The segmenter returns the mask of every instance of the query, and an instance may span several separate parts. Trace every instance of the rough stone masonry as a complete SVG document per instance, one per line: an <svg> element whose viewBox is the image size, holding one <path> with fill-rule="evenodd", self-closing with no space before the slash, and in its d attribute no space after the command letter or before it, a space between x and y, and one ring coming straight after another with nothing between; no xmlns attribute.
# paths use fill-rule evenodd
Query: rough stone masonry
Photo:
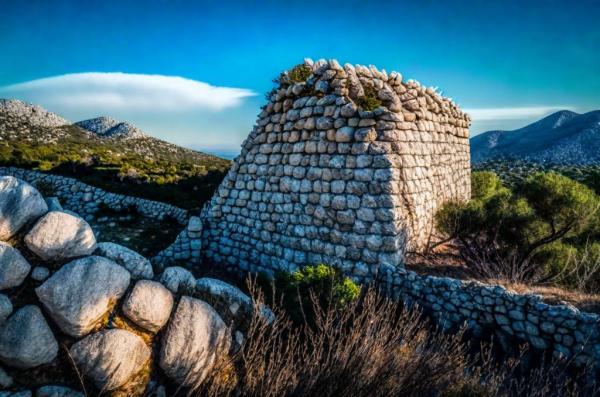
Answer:
<svg viewBox="0 0 600 397"><path fill-rule="evenodd" d="M403 81L400 73L380 71L373 67L341 65L335 60L313 62L307 59L302 67L310 75L303 81L291 78L289 71L281 74L280 87L272 92L242 150L217 192L202 214L205 256L212 261L241 271L259 271L290 270L306 264L326 263L339 268L359 281L371 280L381 264L402 267L405 250L420 250L427 245L434 226L433 217L439 205L450 200L466 200L470 198L469 116L448 99L414 81ZM361 107L366 99L381 105L369 111Z"/></svg>

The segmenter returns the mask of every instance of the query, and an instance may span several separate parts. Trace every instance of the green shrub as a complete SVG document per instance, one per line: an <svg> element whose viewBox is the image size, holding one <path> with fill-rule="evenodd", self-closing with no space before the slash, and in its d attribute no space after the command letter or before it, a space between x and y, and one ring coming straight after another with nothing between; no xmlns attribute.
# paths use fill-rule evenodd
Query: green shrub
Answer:
<svg viewBox="0 0 600 397"><path fill-rule="evenodd" d="M284 308L295 322L301 322L305 315L310 322L313 316L313 306L316 302L324 307L331 305L335 308L342 308L349 303L354 301L359 297L360 287L350 279L346 277L336 268L323 264L311 266L307 266L292 273L282 272L276 275L275 283L276 289L283 294Z"/></svg>
<svg viewBox="0 0 600 397"><path fill-rule="evenodd" d="M535 253L533 258L535 262L542 263L547 274L552 277L559 277L567 272L568 272L568 267L571 262L577 258L578 254L577 248L567 243L560 241L555 241L542 247Z"/></svg>
<svg viewBox="0 0 600 397"><path fill-rule="evenodd" d="M579 246L574 245L570 243L555 242L541 248L535 255L537 261L544 264L547 274L547 278L555 284L565 287L589 293L597 293L600 283L600 242L595 242Z"/></svg>
<svg viewBox="0 0 600 397"><path fill-rule="evenodd" d="M288 77L289 81L293 83L297 83L306 82L312 73L312 68L305 64L298 64L288 71Z"/></svg>
<svg viewBox="0 0 600 397"><path fill-rule="evenodd" d="M366 111L372 111L381 106L382 104L381 100L378 97L376 89L373 87L369 86L364 88L364 96L360 97L356 99L356 104L361 108Z"/></svg>
<svg viewBox="0 0 600 397"><path fill-rule="evenodd" d="M600 201L593 191L581 184L564 176L554 173L538 173L531 176L514 192L504 186L494 174L487 172L474 172L472 176L472 200L467 203L450 202L445 205L436 213L436 226L446 237L455 239L459 242L461 255L469 266L482 276L506 278L512 281L530 281L548 276L549 269L560 267L569 251L568 247L557 243L583 239L580 234L589 232L590 226L597 218L597 212Z"/></svg>

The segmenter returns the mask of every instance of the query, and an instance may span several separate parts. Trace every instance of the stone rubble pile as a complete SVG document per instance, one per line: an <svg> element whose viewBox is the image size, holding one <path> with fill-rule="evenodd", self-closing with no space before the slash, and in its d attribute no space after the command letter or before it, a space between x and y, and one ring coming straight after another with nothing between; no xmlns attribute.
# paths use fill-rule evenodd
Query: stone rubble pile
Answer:
<svg viewBox="0 0 600 397"><path fill-rule="evenodd" d="M217 361L234 347L233 340L243 340L243 335L237 325L246 322L240 316L252 316L252 299L236 288L222 281L218 290L196 289L197 281L192 273L182 267L168 267L156 277L149 260L134 251L116 244L96 241L93 232L82 218L75 214L65 212L58 201L49 199L51 211L40 193L26 182L10 176L0 177L0 222L3 232L0 244L0 396L32 396L34 392L21 382L29 377L33 385L47 367L51 373L62 366L68 372L74 363L87 382L88 392L95 386L98 392L126 390L131 384L141 388L133 394L142 395L151 388L165 390L159 382L163 374L185 387L200 383ZM36 388L35 396L83 396L82 392L69 388L80 386L55 384ZM236 291L236 299L244 302L244 310L231 310L233 303L223 307L214 307L206 301L224 302L223 290ZM59 346L66 348L72 363L59 353ZM20 300L23 295L31 295L30 302L23 304ZM190 221L192 232L199 233L198 224ZM204 279L199 279L199 286L205 286Z"/></svg>
<svg viewBox="0 0 600 397"><path fill-rule="evenodd" d="M211 261L244 271L263 271L290 270L306 264L325 263L338 267L359 281L369 281L381 263L402 267L404 249L421 249L426 245L433 229L433 215L440 204L449 200L466 200L470 198L469 117L448 99L414 81L404 81L398 72L387 73L373 67L341 65L335 60L314 62L307 60L302 68L308 68L310 75L305 81L292 81L293 70L282 75L280 87L273 92L228 174L210 203L203 211L205 254ZM360 106L367 99L381 103L377 108L366 110Z"/></svg>

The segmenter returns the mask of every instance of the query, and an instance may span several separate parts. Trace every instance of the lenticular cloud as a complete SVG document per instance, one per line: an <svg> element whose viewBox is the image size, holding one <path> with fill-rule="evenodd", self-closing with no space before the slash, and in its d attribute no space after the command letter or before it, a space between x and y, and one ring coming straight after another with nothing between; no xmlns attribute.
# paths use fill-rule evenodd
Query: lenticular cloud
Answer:
<svg viewBox="0 0 600 397"><path fill-rule="evenodd" d="M220 111L224 109L238 106L244 98L257 95L248 89L213 86L207 83L175 76L119 73L93 73L68 74L40 79L8 86L0 87L0 97L22 99L32 103L41 104L53 108L97 112L101 110L107 113L117 111L140 112L159 111L186 112L192 110Z"/></svg>
<svg viewBox="0 0 600 397"><path fill-rule="evenodd" d="M482 108L464 109L464 111L471 115L473 121L486 121L509 120L515 120L529 118L536 118L544 116L556 111L563 110L573 110L573 107L569 106L537 106L535 107L524 107L502 108Z"/></svg>

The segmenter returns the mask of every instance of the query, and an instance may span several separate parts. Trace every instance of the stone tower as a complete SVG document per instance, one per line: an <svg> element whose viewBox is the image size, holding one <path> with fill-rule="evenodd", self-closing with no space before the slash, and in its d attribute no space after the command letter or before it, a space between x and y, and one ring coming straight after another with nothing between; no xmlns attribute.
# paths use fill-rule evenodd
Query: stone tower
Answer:
<svg viewBox="0 0 600 397"><path fill-rule="evenodd" d="M467 200L470 196L469 117L450 100L414 81L403 82L400 73L380 71L373 67L341 65L335 60L307 61L280 75L280 86L271 92L254 128L215 195L203 210L205 256L210 261L243 271L292 270L301 265L324 263L336 266L359 281L366 281L373 277L380 264L402 266L405 250L421 250L427 245L433 230L433 216L441 203L451 200Z"/></svg>

